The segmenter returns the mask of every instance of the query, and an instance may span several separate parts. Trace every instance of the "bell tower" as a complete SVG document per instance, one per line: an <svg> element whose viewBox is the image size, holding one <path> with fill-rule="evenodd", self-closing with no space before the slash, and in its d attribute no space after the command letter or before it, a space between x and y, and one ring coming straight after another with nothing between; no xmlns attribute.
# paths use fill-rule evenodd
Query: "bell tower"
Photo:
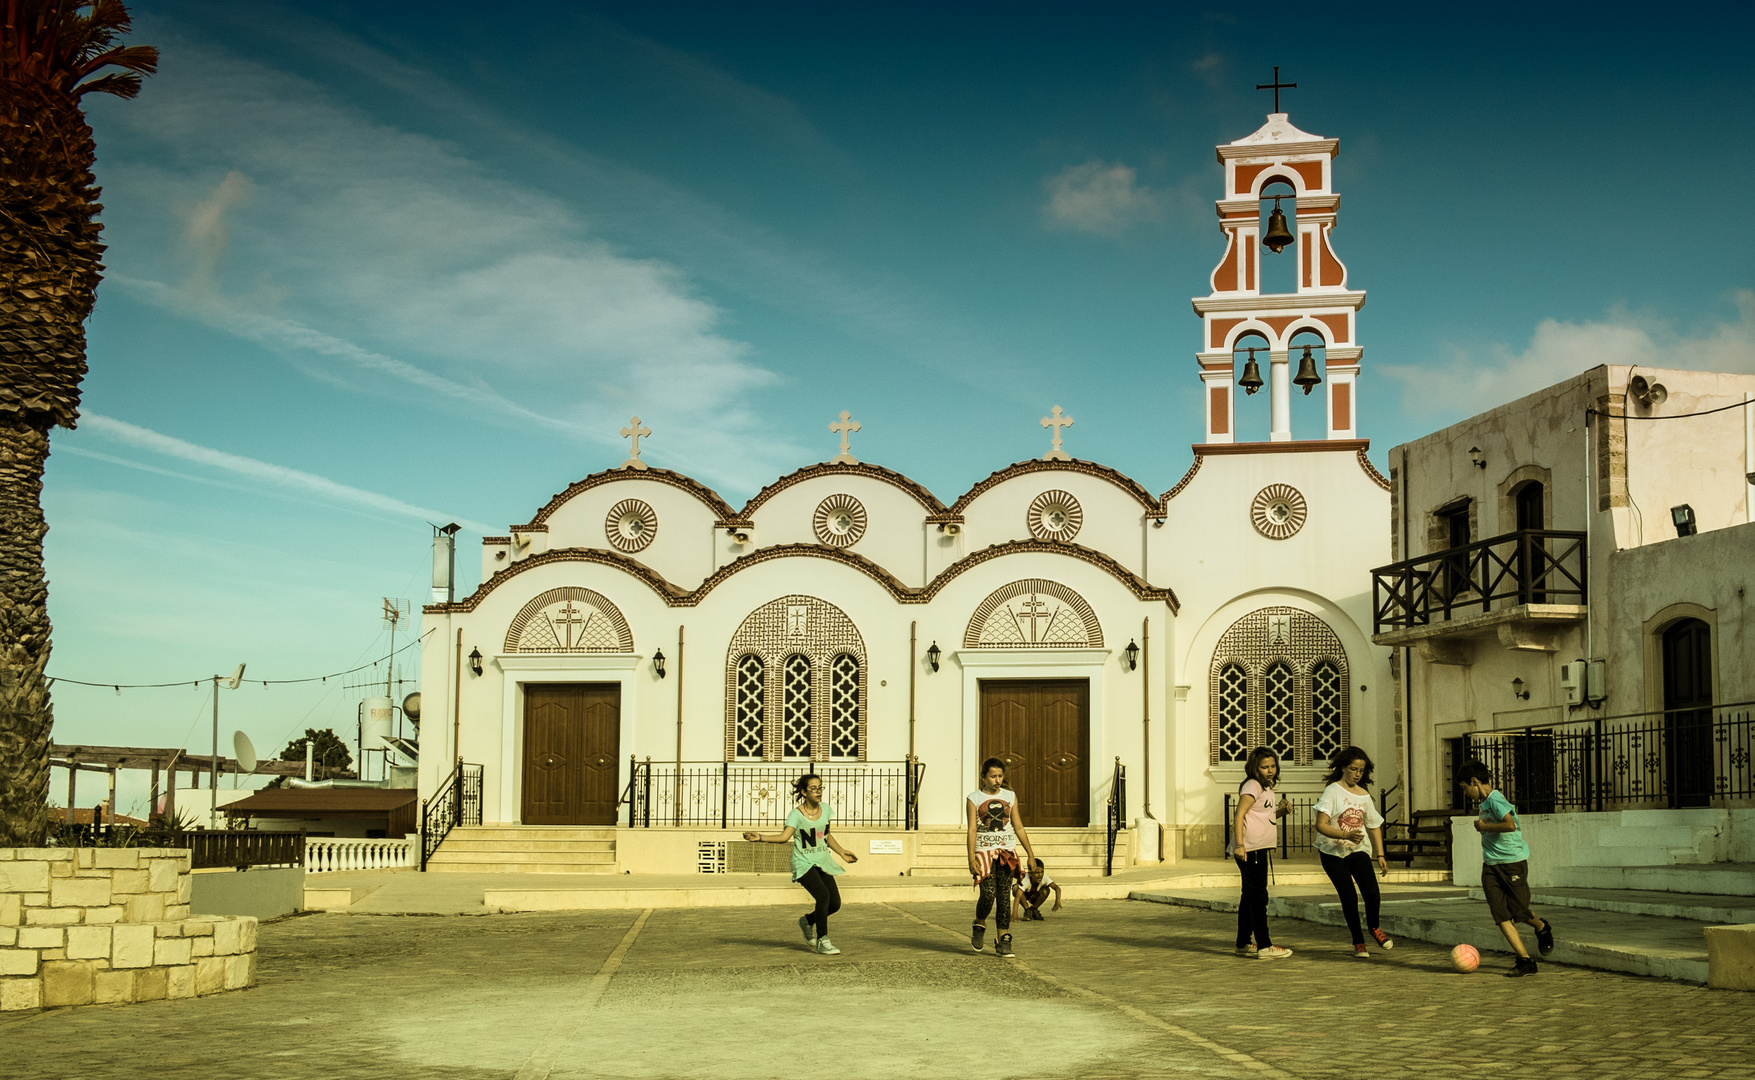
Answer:
<svg viewBox="0 0 1755 1080"><path fill-rule="evenodd" d="M1211 278L1212 293L1193 299L1193 309L1203 320L1202 350L1197 354L1204 391L1207 443L1259 442L1259 437L1240 437L1235 425L1235 394L1256 392L1263 384L1253 360L1238 371L1234 354L1253 347L1268 361L1271 426L1269 442L1291 441L1291 397L1295 384L1308 394L1320 384L1326 391L1326 439L1349 440L1358 438L1356 384L1362 352L1356 337L1356 320L1367 294L1347 288L1347 272L1329 243L1341 200L1332 188L1332 166L1339 142L1298 130L1277 107L1280 84L1277 69L1274 83L1258 89L1274 89L1276 109L1258 131L1216 149L1224 174L1224 193L1215 205L1227 247ZM1261 292L1262 259L1293 259L1297 287L1290 293ZM1275 200L1264 237L1260 217L1263 201ZM1283 200L1295 206L1290 228L1279 206ZM1310 348L1321 348L1325 360L1321 374Z"/></svg>

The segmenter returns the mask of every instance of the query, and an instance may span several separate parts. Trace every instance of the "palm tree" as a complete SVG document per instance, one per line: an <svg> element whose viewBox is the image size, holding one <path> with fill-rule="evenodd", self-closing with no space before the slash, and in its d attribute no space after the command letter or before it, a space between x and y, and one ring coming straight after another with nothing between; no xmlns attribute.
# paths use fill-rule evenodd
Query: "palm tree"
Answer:
<svg viewBox="0 0 1755 1080"><path fill-rule="evenodd" d="M47 833L46 797L52 712L45 677L51 637L42 549L46 526L40 498L51 427L76 425L81 381L86 371L84 322L92 310L102 267L93 135L80 106L84 94L98 91L132 99L157 65L157 49L116 45L132 23L122 0L0 0L0 319L0 847L42 845ZM104 68L123 69L96 76Z"/></svg>

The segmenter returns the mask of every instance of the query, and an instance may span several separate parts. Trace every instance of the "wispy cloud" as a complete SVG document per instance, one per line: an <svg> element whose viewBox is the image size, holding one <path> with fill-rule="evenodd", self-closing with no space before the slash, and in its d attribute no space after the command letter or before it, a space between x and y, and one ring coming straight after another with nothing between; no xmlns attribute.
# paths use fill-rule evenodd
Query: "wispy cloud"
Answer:
<svg viewBox="0 0 1755 1080"><path fill-rule="evenodd" d="M349 486L314 474L195 444L142 427L95 413L85 412L81 418L82 428L135 448L220 470L291 491L347 506L365 508L434 523L456 520L467 528L482 533L494 533L494 526L451 516L445 512L421 507L384 495Z"/></svg>
<svg viewBox="0 0 1755 1080"><path fill-rule="evenodd" d="M1043 208L1044 218L1050 226L1109 236L1117 236L1138 225L1161 221L1165 211L1164 193L1139 184L1136 169L1123 164L1092 160L1081 165L1071 166L1043 181L1049 197Z"/></svg>
<svg viewBox="0 0 1755 1080"><path fill-rule="evenodd" d="M1378 369L1402 385L1404 408L1416 417L1461 418L1497 406L1600 365L1634 366L1755 374L1755 291L1744 289L1735 293L1736 317L1691 330L1680 330L1667 321L1618 312L1601 321L1566 322L1550 318L1538 323L1527 345L1516 351L1504 346L1482 351L1453 349L1449 360L1417 365L1384 365Z"/></svg>

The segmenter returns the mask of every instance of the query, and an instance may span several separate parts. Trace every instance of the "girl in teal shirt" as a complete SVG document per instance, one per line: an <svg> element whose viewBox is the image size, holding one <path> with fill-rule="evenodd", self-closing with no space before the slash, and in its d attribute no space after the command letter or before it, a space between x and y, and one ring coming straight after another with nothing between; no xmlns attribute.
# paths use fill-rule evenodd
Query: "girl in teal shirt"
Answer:
<svg viewBox="0 0 1755 1080"><path fill-rule="evenodd" d="M830 833L833 809L822 802L823 784L820 777L812 773L800 777L794 784L796 807L788 814L783 832L768 835L749 830L743 834L745 840L755 842L792 843L791 857L794 880L807 889L815 902L814 910L797 921L807 945L820 954L836 955L841 952L828 939L828 918L840 908L840 900L834 876L844 872L831 855L831 851L850 864L859 861L856 855L842 847Z"/></svg>

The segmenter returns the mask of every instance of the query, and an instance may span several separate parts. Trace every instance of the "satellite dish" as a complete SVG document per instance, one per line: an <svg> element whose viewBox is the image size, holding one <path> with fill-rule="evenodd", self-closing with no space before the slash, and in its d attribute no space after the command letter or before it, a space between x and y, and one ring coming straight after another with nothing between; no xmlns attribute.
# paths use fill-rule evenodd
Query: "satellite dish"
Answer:
<svg viewBox="0 0 1755 1080"><path fill-rule="evenodd" d="M402 703L402 710L409 720L418 725L421 711L421 695L418 691L407 694Z"/></svg>
<svg viewBox="0 0 1755 1080"><path fill-rule="evenodd" d="M248 773L254 773L259 764L258 758L252 742L244 732L240 730L234 733L233 747L239 770Z"/></svg>

